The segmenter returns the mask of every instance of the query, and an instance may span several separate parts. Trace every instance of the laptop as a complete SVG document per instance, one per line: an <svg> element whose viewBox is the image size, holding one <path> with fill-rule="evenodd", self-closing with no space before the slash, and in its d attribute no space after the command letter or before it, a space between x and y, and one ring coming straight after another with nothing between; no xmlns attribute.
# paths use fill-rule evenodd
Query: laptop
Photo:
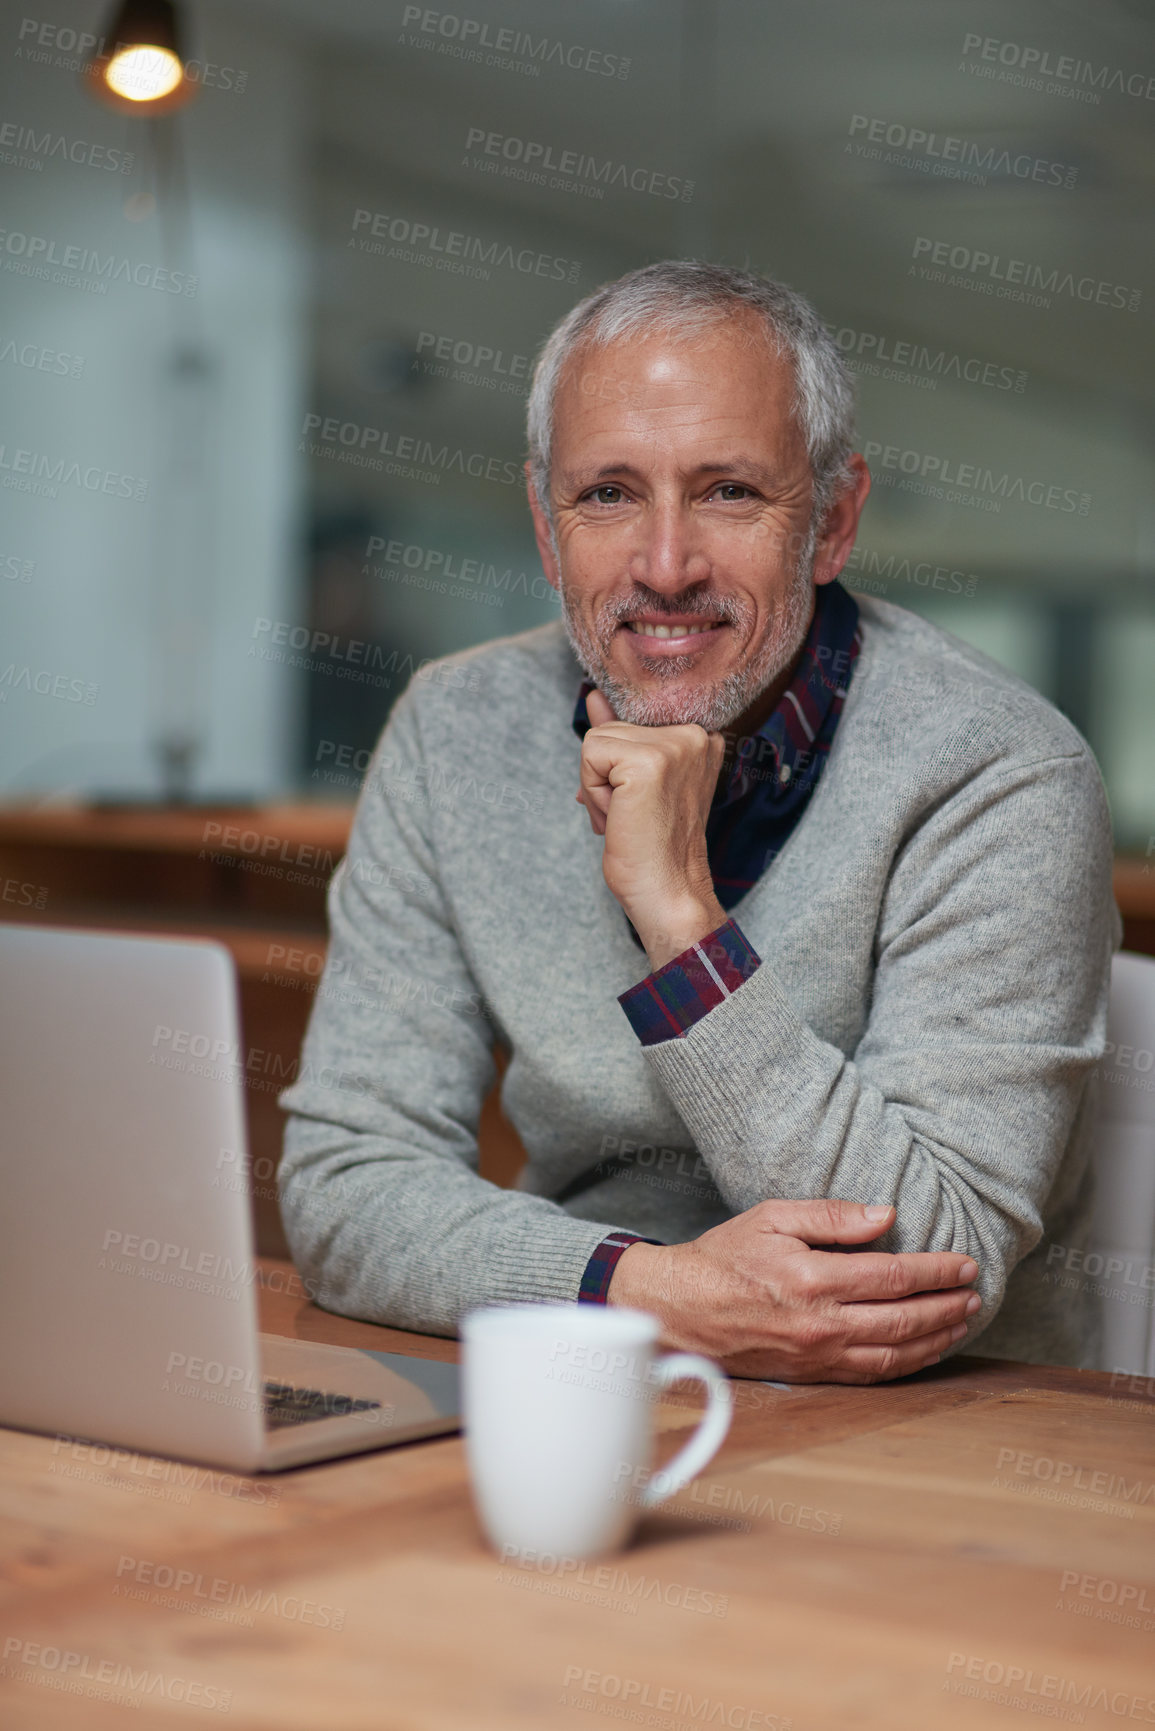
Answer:
<svg viewBox="0 0 1155 1731"><path fill-rule="evenodd" d="M458 1367L438 1361L259 1334L257 1269L247 1182L243 1083L246 1059L240 1031L235 968L229 950L215 942L0 924L0 1423L253 1473L276 1470L459 1430Z"/></svg>

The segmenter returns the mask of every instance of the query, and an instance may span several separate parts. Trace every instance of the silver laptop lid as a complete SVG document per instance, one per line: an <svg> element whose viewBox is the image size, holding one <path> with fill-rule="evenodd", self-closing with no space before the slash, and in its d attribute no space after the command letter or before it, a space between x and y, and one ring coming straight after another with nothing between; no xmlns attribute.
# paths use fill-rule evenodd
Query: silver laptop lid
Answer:
<svg viewBox="0 0 1155 1731"><path fill-rule="evenodd" d="M252 1235L247 1194L219 1177L244 1170L243 1065L234 966L227 950L215 943L3 924L0 937L0 1422L239 1467L259 1467L264 1445Z"/></svg>

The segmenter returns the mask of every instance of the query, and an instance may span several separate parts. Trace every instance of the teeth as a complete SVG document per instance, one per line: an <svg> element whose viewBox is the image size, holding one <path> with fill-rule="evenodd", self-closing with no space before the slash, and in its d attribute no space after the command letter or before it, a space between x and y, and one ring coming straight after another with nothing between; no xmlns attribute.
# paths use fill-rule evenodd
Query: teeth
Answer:
<svg viewBox="0 0 1155 1731"><path fill-rule="evenodd" d="M692 626L673 626L653 625L640 622L633 622L631 628L635 633L665 639L685 637L706 630L716 628L715 622L705 622Z"/></svg>

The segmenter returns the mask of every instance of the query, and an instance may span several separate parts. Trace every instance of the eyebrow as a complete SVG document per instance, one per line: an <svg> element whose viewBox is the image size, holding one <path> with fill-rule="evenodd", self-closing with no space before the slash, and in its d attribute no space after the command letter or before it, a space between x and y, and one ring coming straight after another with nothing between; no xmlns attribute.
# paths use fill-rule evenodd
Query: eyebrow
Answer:
<svg viewBox="0 0 1155 1731"><path fill-rule="evenodd" d="M715 475L732 477L737 480L745 480L759 486L770 486L775 480L774 472L751 458L737 456L698 464L692 472L694 478ZM564 471L560 477L563 487L580 492L597 485L609 483L609 478L640 478L640 472L628 461L606 463L593 468Z"/></svg>

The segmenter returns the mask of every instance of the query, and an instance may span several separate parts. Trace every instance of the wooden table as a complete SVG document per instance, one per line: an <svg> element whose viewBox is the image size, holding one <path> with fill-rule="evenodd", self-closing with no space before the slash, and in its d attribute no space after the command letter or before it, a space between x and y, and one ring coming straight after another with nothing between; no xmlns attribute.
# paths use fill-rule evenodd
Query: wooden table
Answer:
<svg viewBox="0 0 1155 1731"><path fill-rule="evenodd" d="M729 1443L714 1465L670 1506L648 1518L628 1553L566 1576L508 1569L484 1547L471 1505L460 1437L400 1448L273 1478L241 1478L0 1431L4 1510L0 1725L32 1731L62 1725L87 1731L219 1723L247 1731L576 1731L607 1718L681 1731L684 1726L880 1731L1021 1727L1028 1713L1094 1726L1155 1723L1155 1387L1110 1376L982 1359L960 1359L903 1382L871 1389L736 1387L736 1419ZM455 1344L333 1318L311 1307L288 1265L264 1261L264 1326L274 1333L449 1358ZM70 1694L59 1686L84 1672L118 1680L121 1702ZM663 1453L695 1417L690 1397L660 1411ZM79 1684L111 1697L117 1684Z"/></svg>

